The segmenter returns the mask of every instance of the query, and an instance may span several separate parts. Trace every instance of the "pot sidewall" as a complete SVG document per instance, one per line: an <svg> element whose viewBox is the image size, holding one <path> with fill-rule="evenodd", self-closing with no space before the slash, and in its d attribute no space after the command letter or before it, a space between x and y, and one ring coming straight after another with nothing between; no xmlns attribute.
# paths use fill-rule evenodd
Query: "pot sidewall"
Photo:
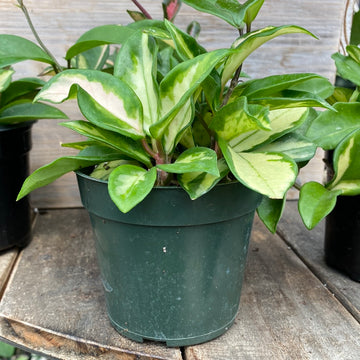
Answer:
<svg viewBox="0 0 360 360"><path fill-rule="evenodd" d="M30 122L19 125L9 126L0 125L0 196L1 200L0 205L0 250L8 249L14 246L24 247L30 242L32 235L31 228L32 214L28 196L17 202L16 198L24 181L29 174L29 152L31 148L31 128L34 122Z"/></svg>
<svg viewBox="0 0 360 360"><path fill-rule="evenodd" d="M153 190L146 203L137 205L136 210L123 215L117 208L113 209L116 215L108 217L108 210L113 204L107 192L107 184L77 172L77 176L82 200L89 213L94 232L98 259L105 291L108 313L112 323L121 334L138 341L145 339L164 341L170 346L186 346L206 341L218 336L227 330L233 322L238 309L250 234L255 210L262 196L236 183L217 186L204 196L202 201L192 201L182 188L158 188ZM212 210L219 202L241 210L230 214L225 208L225 217L221 212L222 206L215 208L219 213L219 221L214 221ZM161 224L158 215L159 211L167 215ZM209 209L210 214L207 218L202 214ZM145 219L145 224L139 223L139 216ZM105 209L101 215L100 200L104 202L101 206ZM196 203L200 206L197 211L200 215L196 217ZM147 211L147 216L140 215L143 211ZM170 213L173 220L167 222ZM243 198L249 203L244 205ZM88 200L94 196L97 200ZM154 219L149 219L153 213Z"/></svg>

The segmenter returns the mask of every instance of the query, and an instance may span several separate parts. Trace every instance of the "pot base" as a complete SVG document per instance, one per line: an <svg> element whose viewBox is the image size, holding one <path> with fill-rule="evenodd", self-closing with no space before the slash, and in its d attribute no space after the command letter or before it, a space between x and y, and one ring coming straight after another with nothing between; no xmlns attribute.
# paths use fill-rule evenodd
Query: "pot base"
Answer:
<svg viewBox="0 0 360 360"><path fill-rule="evenodd" d="M167 347L178 347L195 345L203 343L214 339L220 336L226 332L233 324L235 320L236 316L227 324L218 329L205 334L199 336L178 338L171 339L167 338L166 339L159 337L150 337L130 331L130 330L121 326L112 319L109 314L109 318L112 325L121 335L134 341L142 343L147 340L161 342L165 342Z"/></svg>

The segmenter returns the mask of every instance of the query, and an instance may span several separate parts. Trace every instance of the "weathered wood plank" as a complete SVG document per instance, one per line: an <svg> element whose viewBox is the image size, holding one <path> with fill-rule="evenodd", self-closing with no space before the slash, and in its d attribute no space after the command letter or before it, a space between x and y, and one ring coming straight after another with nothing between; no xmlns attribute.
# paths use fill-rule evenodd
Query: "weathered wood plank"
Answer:
<svg viewBox="0 0 360 360"><path fill-rule="evenodd" d="M85 210L53 210L39 216L33 242L23 251L0 305L0 337L37 352L60 359L88 360L100 357L104 359L154 359L181 360L181 354L178 349L169 349L158 343L139 344L121 337L112 327L107 319L102 287L96 262L90 226ZM357 359L360 351L359 324L287 246L279 236L272 235L256 220L252 238L239 314L234 325L226 334L211 342L186 349L186 360L261 359L332 359Z"/></svg>
<svg viewBox="0 0 360 360"><path fill-rule="evenodd" d="M138 344L122 337L112 328L106 314L103 290L95 257L93 240L87 213L83 210L69 210L67 211L50 211L39 216L33 241L20 255L20 259L3 297L0 307L0 337L36 352L64 360L88 360L101 357L101 359L142 360L148 359L181 360L180 349L171 349L157 343L145 344Z"/></svg>
<svg viewBox="0 0 360 360"><path fill-rule="evenodd" d="M16 248L15 248L0 252L0 299L5 289L5 285L6 285L12 269L18 256L19 252L20 251Z"/></svg>
<svg viewBox="0 0 360 360"><path fill-rule="evenodd" d="M324 0L267 0L253 28L271 25L295 24L303 26L317 35L319 40L303 35L288 35L274 40L269 44L265 45L262 51L251 56L244 66L244 71L254 77L289 72L315 72L334 80L335 68L330 55L338 50L344 18L349 17L349 13L345 13L346 5L356 0L329 0L324 4ZM85 31L97 25L117 23L128 23L129 19L125 9L135 9L130 0L124 1L109 0L105 1L87 0L44 0L40 2L35 0L27 0L26 3L41 37L58 59L64 63L62 59L67 48ZM69 130L57 126L55 120L36 124L34 128L34 146L31 154L33 170L63 154L69 154L69 150L65 151L58 146L59 140L66 142L74 139ZM206 14L199 16L199 14L184 4L176 23L182 28L192 20L198 20L202 26L200 40L209 50L230 45L235 35L234 31L224 22ZM34 206L43 208L80 206L80 202L73 174L69 175L39 191L34 192L32 197ZM0 0L0 11L2 15L0 23L0 33L12 33L34 39L20 10L14 6L14 0ZM143 0L142 4L152 13L154 18L161 18L161 1ZM35 74L44 68L41 64L29 63L25 69L22 65L16 67L21 75ZM78 114L74 107L67 112L72 119L78 119Z"/></svg>
<svg viewBox="0 0 360 360"><path fill-rule="evenodd" d="M302 222L297 210L297 201L292 201L287 203L284 215L278 226L278 231L286 241L299 255L307 265L319 278L327 287L343 304L353 315L360 323L360 284L352 280L342 273L326 265L324 258L324 232L325 222L320 223L315 229L308 231Z"/></svg>
<svg viewBox="0 0 360 360"><path fill-rule="evenodd" d="M186 349L186 360L208 360L239 359L243 360L270 359L278 360L299 359L329 360L358 359L360 351L360 325L342 306L284 243L281 238L269 234L257 221L253 233L239 312L234 326L225 334L214 341Z"/></svg>

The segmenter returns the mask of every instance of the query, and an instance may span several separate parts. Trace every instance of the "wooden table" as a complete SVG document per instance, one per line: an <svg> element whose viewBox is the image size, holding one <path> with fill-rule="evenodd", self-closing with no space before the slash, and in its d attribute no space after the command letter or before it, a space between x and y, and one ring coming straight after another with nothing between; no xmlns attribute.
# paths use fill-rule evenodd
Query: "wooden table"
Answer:
<svg viewBox="0 0 360 360"><path fill-rule="evenodd" d="M52 358L68 360L108 359L137 360L149 359L178 360L182 359L191 360L282 359L353 360L360 359L360 285L326 266L322 257L323 229L321 225L312 232L305 231L296 213L296 201L289 201L277 235L271 235L256 218L253 230L239 313L236 322L226 334L208 343L184 348L166 348L163 344L151 342L140 344L120 336L111 326L106 315L103 292L95 256L91 230L87 213L82 209L51 210L38 214L32 243L22 252L13 250L0 255L0 286L4 290L0 306L0 337L5 341Z"/></svg>

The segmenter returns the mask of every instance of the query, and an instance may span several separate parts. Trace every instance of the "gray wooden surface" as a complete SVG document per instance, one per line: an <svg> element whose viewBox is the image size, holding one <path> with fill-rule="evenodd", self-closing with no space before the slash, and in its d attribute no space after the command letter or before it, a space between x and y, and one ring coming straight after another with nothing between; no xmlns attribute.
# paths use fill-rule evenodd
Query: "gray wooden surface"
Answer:
<svg viewBox="0 0 360 360"><path fill-rule="evenodd" d="M111 326L107 318L102 287L96 262L90 224L85 209L51 210L38 217L34 241L22 252L0 305L0 337L37 352L64 360L112 359L133 360L153 359L220 360L255 359L280 360L284 359L358 360L360 352L360 325L354 318L284 242L279 236L270 234L256 219L251 241L239 313L234 325L227 333L215 340L204 344L183 349L183 353L178 348L170 349L161 344L151 342L139 344L122 337Z"/></svg>
<svg viewBox="0 0 360 360"><path fill-rule="evenodd" d="M285 213L278 227L278 231L285 240L303 260L306 264L316 275L335 297L337 297L360 323L360 283L354 281L342 273L326 265L324 258L324 222L320 223L316 228L310 231L306 229L301 220L297 208L297 201L289 201L286 205Z"/></svg>
<svg viewBox="0 0 360 360"><path fill-rule="evenodd" d="M350 17L350 12L346 13L345 9L350 8L354 0L267 0L254 26L256 28L271 25L293 24L303 26L318 36L319 40L303 35L287 35L274 40L270 43L265 45L261 51L253 55L244 65L244 71L254 77L289 72L315 72L334 80L335 68L330 56L338 50L345 17ZM85 31L95 26L106 24L128 23L129 19L125 9L136 9L130 0L124 1L108 0L104 1L88 0L25 0L35 25L41 37L61 63L65 63L62 59L68 47ZM32 154L32 170L56 158L61 154L67 155L72 151L60 148L60 142L68 142L76 139L70 130L57 126L55 121L42 121L34 126L34 144ZM191 20L197 19L202 25L200 40L209 50L230 45L235 35L234 31L224 22L207 15L201 15L190 8L184 5L177 19L177 25L184 29ZM46 188L34 192L32 196L34 206L44 208L80 206L80 202L74 175L70 174ZM0 33L11 33L33 39L24 17L19 9L15 7L15 0L0 0ZM36 74L43 69L43 65L32 62L16 67L20 75ZM161 1L143 0L140 2L152 13L154 18L161 18ZM72 120L80 118L75 106L65 108Z"/></svg>
<svg viewBox="0 0 360 360"><path fill-rule="evenodd" d="M0 300L4 291L8 280L19 253L18 249L15 248L13 249L0 252Z"/></svg>

